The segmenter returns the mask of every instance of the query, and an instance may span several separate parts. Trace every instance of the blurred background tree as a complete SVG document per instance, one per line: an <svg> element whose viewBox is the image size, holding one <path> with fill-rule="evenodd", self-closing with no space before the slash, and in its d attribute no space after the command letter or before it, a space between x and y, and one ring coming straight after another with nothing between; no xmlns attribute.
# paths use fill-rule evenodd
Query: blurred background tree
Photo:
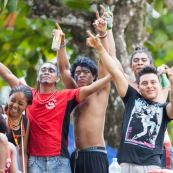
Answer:
<svg viewBox="0 0 173 173"><path fill-rule="evenodd" d="M109 5L114 15L113 28L114 37L116 45L117 57L123 65L125 72L132 75L129 66L129 56L133 51L136 46L146 46L152 53L156 67L162 64L166 64L171 67L173 64L173 25L172 21L173 15L173 0L134 0L70 0L0 0L0 49L0 61L11 69L14 74L20 78L24 78L27 84L35 88L37 69L42 62L49 61L56 62L56 52L51 50L52 35L52 31L55 27L55 22L59 23L66 35L68 56L71 64L77 56L88 56L97 62L97 55L93 49L87 47L85 43L86 37L86 28L96 34L92 26L95 19L95 14L96 10L100 10L99 7L100 4ZM105 141L112 147L117 148L119 144L121 133L121 127L123 108L121 100L117 95L115 88L112 86L106 118L105 133ZM172 141L173 134L172 129L173 124L170 122L169 129L169 133ZM0 78L0 89L2 92L2 86L8 85ZM58 89L62 89L63 85L61 84ZM4 101L1 96L1 104Z"/></svg>

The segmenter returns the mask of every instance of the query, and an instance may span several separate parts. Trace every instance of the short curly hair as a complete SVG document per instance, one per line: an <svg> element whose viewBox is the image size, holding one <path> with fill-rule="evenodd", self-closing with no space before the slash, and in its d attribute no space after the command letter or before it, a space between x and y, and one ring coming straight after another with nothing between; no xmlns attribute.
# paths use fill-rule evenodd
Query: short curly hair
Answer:
<svg viewBox="0 0 173 173"><path fill-rule="evenodd" d="M70 70L71 74L71 75L74 79L74 74L77 66L85 67L89 69L91 71L92 75L95 75L96 76L94 80L95 81L97 79L98 75L98 70L95 62L87 57L81 57L77 58L71 66Z"/></svg>
<svg viewBox="0 0 173 173"><path fill-rule="evenodd" d="M135 50L130 57L130 64L132 64L132 60L134 55L138 53L145 53L149 59L150 60L150 64L154 63L153 62L153 60L151 52L149 52L147 48L137 47L136 46Z"/></svg>

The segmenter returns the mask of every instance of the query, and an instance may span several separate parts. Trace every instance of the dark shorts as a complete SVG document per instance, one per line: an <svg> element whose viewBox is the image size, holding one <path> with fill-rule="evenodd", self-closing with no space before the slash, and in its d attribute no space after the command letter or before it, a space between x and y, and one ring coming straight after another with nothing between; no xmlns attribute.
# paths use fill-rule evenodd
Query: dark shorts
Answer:
<svg viewBox="0 0 173 173"><path fill-rule="evenodd" d="M108 173L109 161L108 163L107 153L104 147L90 147L92 148L88 148L81 150L75 150L72 154L70 160L71 167L72 171L72 173Z"/></svg>

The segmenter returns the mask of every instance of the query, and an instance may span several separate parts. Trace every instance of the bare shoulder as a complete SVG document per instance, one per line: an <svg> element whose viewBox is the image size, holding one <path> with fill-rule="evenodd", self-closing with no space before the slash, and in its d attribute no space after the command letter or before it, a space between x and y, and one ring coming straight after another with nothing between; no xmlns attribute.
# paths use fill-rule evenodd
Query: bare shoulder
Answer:
<svg viewBox="0 0 173 173"><path fill-rule="evenodd" d="M14 145L15 144L13 144L10 142L8 142L9 147L11 152L14 153L16 153L16 149Z"/></svg>

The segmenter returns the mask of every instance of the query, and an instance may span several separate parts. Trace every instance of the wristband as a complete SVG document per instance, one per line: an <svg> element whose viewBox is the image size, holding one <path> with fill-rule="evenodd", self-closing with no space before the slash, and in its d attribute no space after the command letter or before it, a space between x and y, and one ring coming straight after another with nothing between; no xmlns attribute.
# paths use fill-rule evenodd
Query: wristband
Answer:
<svg viewBox="0 0 173 173"><path fill-rule="evenodd" d="M101 39L105 38L107 36L107 32L102 36L99 35L98 37Z"/></svg>
<svg viewBox="0 0 173 173"><path fill-rule="evenodd" d="M61 46L59 47L62 48L66 46L66 42Z"/></svg>

